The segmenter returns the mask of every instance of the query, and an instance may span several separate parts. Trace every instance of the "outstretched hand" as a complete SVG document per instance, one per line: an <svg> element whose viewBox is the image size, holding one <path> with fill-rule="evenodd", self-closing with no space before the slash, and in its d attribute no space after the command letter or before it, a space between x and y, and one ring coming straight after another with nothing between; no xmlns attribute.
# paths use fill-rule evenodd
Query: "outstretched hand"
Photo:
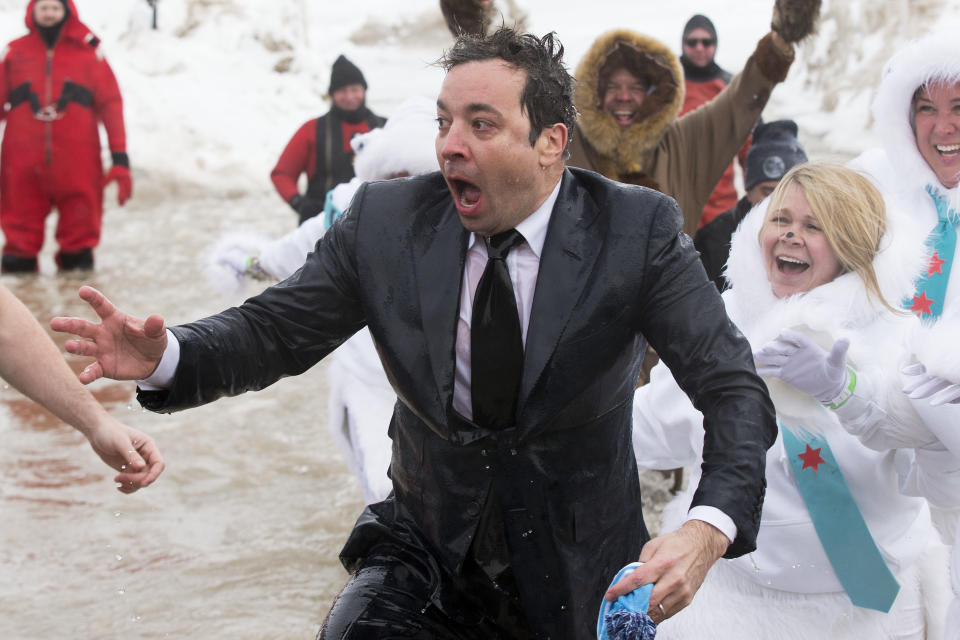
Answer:
<svg viewBox="0 0 960 640"><path fill-rule="evenodd" d="M726 550L729 544L728 538L720 530L705 522L697 520L689 520L678 530L653 538L643 547L639 559L644 564L612 586L604 596L610 602L646 584L654 583L648 614L657 624L677 613L688 605L703 582L709 569Z"/></svg>
<svg viewBox="0 0 960 640"><path fill-rule="evenodd" d="M849 340L845 338L838 339L828 352L815 343L811 338L801 332L790 329L784 329L777 338L766 344L754 353L758 375L765 377L776 377L822 402L828 402L839 394L847 381L846 354L849 347Z"/></svg>
<svg viewBox="0 0 960 640"><path fill-rule="evenodd" d="M133 380L146 378L157 368L166 346L167 340L164 319L155 313L142 321L119 310L99 291L89 286L79 288L79 297L87 302L101 319L99 324L79 318L54 317L49 324L54 331L73 334L83 339L70 339L65 344L66 351L76 355L93 357L96 361L84 369L78 376L80 381L87 384L101 377L106 377L118 380Z"/></svg>
<svg viewBox="0 0 960 640"><path fill-rule="evenodd" d="M85 434L93 450L107 465L120 472L114 478L119 491L129 494L149 485L161 474L165 467L161 453L151 437L133 428L120 423L106 414L102 422Z"/></svg>

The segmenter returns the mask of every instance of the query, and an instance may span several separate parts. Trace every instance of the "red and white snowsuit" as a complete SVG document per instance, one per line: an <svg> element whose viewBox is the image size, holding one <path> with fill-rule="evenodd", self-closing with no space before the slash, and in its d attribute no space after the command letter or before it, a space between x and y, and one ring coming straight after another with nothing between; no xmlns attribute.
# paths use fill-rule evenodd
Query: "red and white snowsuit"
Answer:
<svg viewBox="0 0 960 640"><path fill-rule="evenodd" d="M6 239L3 255L36 258L44 240L44 222L53 205L60 211L56 237L62 255L96 247L100 238L104 179L98 122L105 126L115 169L126 174L126 195L121 181L121 200L130 194L121 95L113 72L99 50L97 37L80 21L73 0L65 0L68 12L55 45L50 49L39 34L33 15L35 0L29 0L25 22L30 33L11 42L3 54L0 98L6 123L0 154L0 226Z"/></svg>

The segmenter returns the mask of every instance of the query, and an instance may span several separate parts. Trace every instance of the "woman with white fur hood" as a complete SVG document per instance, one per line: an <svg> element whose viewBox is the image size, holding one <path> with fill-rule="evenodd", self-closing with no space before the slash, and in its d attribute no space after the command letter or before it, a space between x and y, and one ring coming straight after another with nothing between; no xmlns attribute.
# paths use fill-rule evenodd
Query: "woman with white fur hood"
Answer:
<svg viewBox="0 0 960 640"><path fill-rule="evenodd" d="M960 460L960 341L960 269L957 265L956 236L960 214L960 50L955 23L952 28L942 28L906 45L893 55L886 65L873 106L875 126L882 133L885 148L868 151L853 161L852 165L873 178L889 203L911 212L914 224L930 234L926 239L930 261L924 277L905 303L922 321L910 337L903 374L904 390L910 396L913 408L922 419L902 423L895 433L877 433L877 446L884 446L883 439L921 443L935 438ZM954 599L946 626L951 639L960 639L960 524L956 515L938 514L946 527L953 526L955 539L952 563Z"/></svg>
<svg viewBox="0 0 960 640"><path fill-rule="evenodd" d="M922 236L899 214L884 211L883 199L870 182L854 171L835 165L806 164L792 168L771 197L747 215L733 239L727 274L733 288L723 294L728 313L754 347L759 372L766 380L780 421L780 435L767 454L767 488L755 553L715 564L691 606L659 625L658 638L936 638L949 595L945 574L938 584L922 561L933 533L924 491L941 492L960 498L960 482L950 477L940 448L871 450L854 434L888 419L878 400L899 388L899 351L881 348L909 332L910 316L892 309L909 292L924 258L913 251ZM634 407L634 447L640 467L665 469L695 465L688 489L672 501L664 511L664 531L678 527L687 517L706 519L732 537L723 513L686 513L700 472L703 420L662 364L653 369L650 384L636 391ZM824 499L829 493L841 504Z"/></svg>
<svg viewBox="0 0 960 640"><path fill-rule="evenodd" d="M434 143L437 131L435 102L424 98L411 98L399 105L384 126L353 138L355 177L350 182L339 185L329 192L323 212L304 221L297 229L274 241L249 233L233 232L226 234L212 251L207 270L208 277L218 289L235 296L247 290L253 281L282 280L297 271L329 227L348 208L355 192L363 182L416 175L439 170ZM369 331L364 327L333 353L328 373L329 386L328 425L348 464L360 482L365 501L371 503L382 501L393 488L387 473L391 457L391 442L386 432L397 398L383 370Z"/></svg>

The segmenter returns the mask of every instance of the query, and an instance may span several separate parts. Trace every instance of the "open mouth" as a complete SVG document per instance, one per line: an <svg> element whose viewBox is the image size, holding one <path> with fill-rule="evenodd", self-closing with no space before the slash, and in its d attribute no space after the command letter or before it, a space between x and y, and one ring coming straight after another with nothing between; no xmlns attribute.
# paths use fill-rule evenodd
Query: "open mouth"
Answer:
<svg viewBox="0 0 960 640"><path fill-rule="evenodd" d="M449 182L453 189L456 200L462 210L467 210L475 208L481 199L481 189L469 181L459 178L452 178Z"/></svg>
<svg viewBox="0 0 960 640"><path fill-rule="evenodd" d="M784 256L780 256L776 258L777 269L782 273L790 275L793 275L801 273L807 270L810 265L803 261L795 258Z"/></svg>
<svg viewBox="0 0 960 640"><path fill-rule="evenodd" d="M960 152L960 144L953 144L951 145L935 145L936 150L941 156L948 157L952 157L957 156Z"/></svg>
<svg viewBox="0 0 960 640"><path fill-rule="evenodd" d="M626 126L632 124L636 116L636 110L614 110L612 115L617 123L622 126Z"/></svg>

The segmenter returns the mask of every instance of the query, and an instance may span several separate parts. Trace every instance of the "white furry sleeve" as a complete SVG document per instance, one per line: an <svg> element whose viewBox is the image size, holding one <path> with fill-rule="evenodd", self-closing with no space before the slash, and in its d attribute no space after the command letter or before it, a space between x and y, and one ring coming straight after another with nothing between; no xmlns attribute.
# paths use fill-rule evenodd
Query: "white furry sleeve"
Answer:
<svg viewBox="0 0 960 640"><path fill-rule="evenodd" d="M934 506L943 509L960 508L960 460L949 451L941 448L924 449L919 448L910 450L906 449L898 450L895 459L897 471L900 479L900 490L902 494L924 497Z"/></svg>
<svg viewBox="0 0 960 640"><path fill-rule="evenodd" d="M314 250L316 243L326 232L323 215L318 215L304 221L299 227L267 245L260 254L259 259L261 267L271 275L279 279L287 278L303 265L307 255Z"/></svg>
<svg viewBox="0 0 960 640"><path fill-rule="evenodd" d="M633 413L633 447L639 467L650 469L671 469L698 464L701 456L703 444L703 415L693 407L689 399L677 384L668 368L661 362L652 369L650 383L635 390Z"/></svg>

